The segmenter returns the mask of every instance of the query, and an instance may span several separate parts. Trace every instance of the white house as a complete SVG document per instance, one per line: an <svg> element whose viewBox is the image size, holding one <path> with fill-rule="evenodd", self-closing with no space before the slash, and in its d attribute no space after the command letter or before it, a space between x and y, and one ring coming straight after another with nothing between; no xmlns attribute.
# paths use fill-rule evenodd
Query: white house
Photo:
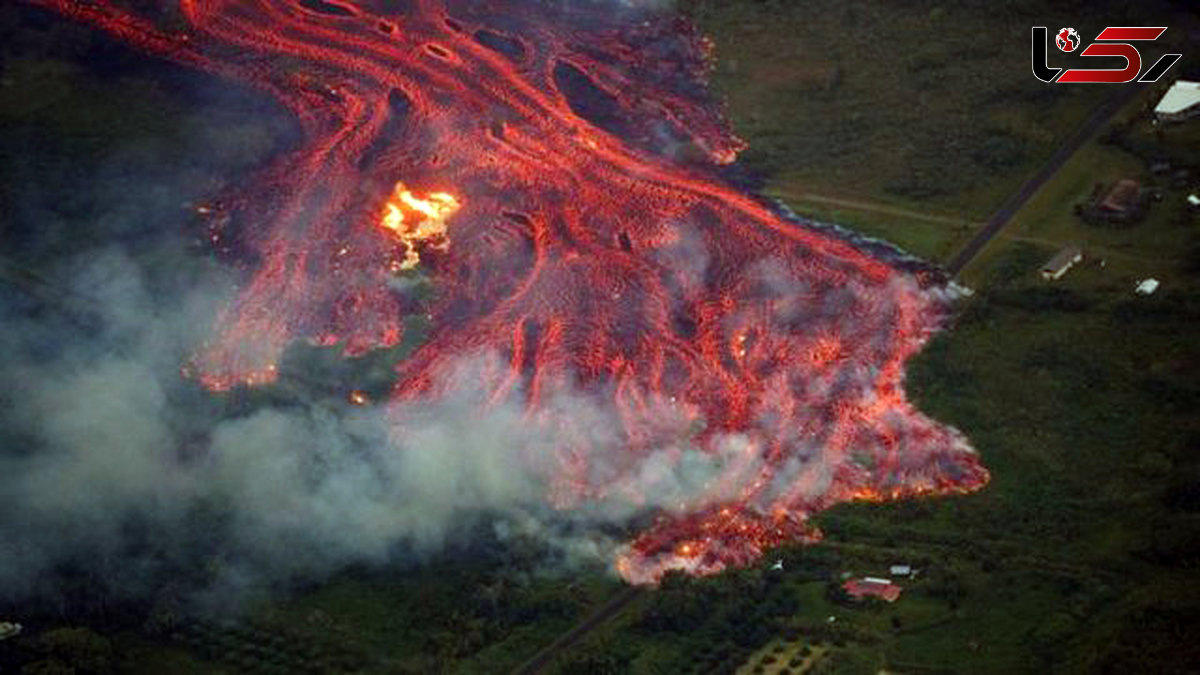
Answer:
<svg viewBox="0 0 1200 675"><path fill-rule="evenodd" d="M1200 82L1181 80L1177 80L1154 108L1154 113L1157 120L1162 121L1179 121L1200 115Z"/></svg>
<svg viewBox="0 0 1200 675"><path fill-rule="evenodd" d="M1153 278L1148 278L1138 282L1137 286L1135 288L1135 292L1140 295L1149 295L1154 293L1160 285L1159 281Z"/></svg>
<svg viewBox="0 0 1200 675"><path fill-rule="evenodd" d="M1043 265L1040 271L1043 278L1047 280L1055 280L1061 278L1071 267L1079 262L1083 260L1083 253L1081 248L1075 244L1064 248L1060 251Z"/></svg>

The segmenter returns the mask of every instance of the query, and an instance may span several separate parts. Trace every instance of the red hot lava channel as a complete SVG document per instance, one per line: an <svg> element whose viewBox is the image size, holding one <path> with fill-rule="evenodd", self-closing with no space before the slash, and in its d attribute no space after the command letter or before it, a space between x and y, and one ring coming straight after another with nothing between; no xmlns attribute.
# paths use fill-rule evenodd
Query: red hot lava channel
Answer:
<svg viewBox="0 0 1200 675"><path fill-rule="evenodd" d="M678 17L583 3L416 0L406 3L335 0L179 0L180 17L166 29L115 0L34 0L156 55L248 84L276 98L296 117L303 142L221 202L230 218L216 218L209 235L217 249L244 253L249 275L187 371L212 390L272 381L284 347L296 339L343 347L348 356L399 344L411 306L395 281L416 266L439 290L424 312L433 324L424 346L398 364L391 407L435 397L449 387L456 364L476 357L482 405L517 400L528 420L557 434L547 500L562 507L608 496L637 482L623 479L653 453L682 461L681 444L721 460L720 469L678 509L668 509L620 552L616 567L632 583L653 582L671 568L702 574L753 562L771 545L819 536L808 516L837 502L971 491L989 478L962 435L923 416L907 402L902 387L904 364L943 322L950 296L943 282L819 227L790 220L720 177L742 148L703 85L711 46ZM581 390L611 410L617 442L598 455L582 425L552 400Z"/></svg>

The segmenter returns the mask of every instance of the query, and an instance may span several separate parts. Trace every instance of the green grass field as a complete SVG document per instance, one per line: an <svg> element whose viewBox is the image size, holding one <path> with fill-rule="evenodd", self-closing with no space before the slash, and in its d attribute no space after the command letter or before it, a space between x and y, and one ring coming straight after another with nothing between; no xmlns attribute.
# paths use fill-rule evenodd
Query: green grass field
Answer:
<svg viewBox="0 0 1200 675"><path fill-rule="evenodd" d="M966 243L980 225L961 215L931 212L922 212L878 202L862 202L806 192L802 187L772 182L765 190L766 194L782 200L793 210L819 221L834 223L868 236L884 240L910 253L929 260L941 260L949 258L953 252Z"/></svg>
<svg viewBox="0 0 1200 675"><path fill-rule="evenodd" d="M1147 171L1145 159L1098 138L1084 147L966 271L963 279L976 290L949 331L940 335L910 366L908 390L923 411L968 433L994 477L978 495L896 503L842 505L819 517L827 543L793 552L798 568L817 558L839 570L879 573L890 562L911 562L926 571L893 606L853 609L827 599L824 579L784 581L772 587L798 605L787 615L818 635L827 616L868 639L844 639L813 672L874 673L882 669L905 673L1184 672L1195 662L1200 593L1187 579L1200 561L1200 483L1197 352L1188 336L1197 326L1196 217L1180 206L1195 183L1174 186ZM1022 160L992 171L960 153L952 164L964 176L949 194L929 194L918 200L895 189L895 176L920 171L921 144L938 147L921 128L945 121L945 109L918 121L895 105L920 90L911 68L875 90L856 92L834 42L859 17L852 9L763 3L760 20L740 18L741 5L707 3L698 13L739 65L718 70L717 83L730 96L733 119L751 142L767 145L748 159L770 173L767 190L805 214L839 223L942 261L968 238L973 225L1037 168L1049 149L1095 102L1086 94L1042 101L1013 96L989 104L980 120L1023 120L1006 128L1026 130ZM659 643L691 643L682 660L620 661L610 672L755 672L764 652L729 644L722 636L737 633L739 624L715 619L691 631L649 630L642 617L655 615L651 598L579 649L574 657L660 651ZM1142 223L1121 228L1086 225L1071 212L1100 183L1130 176L1165 194ZM1200 162L1196 124L1155 128L1140 114L1161 88L1132 103L1116 124L1130 139L1196 167ZM1089 260L1051 285L1036 275L1040 264L1065 243L1083 244ZM1162 291L1148 299L1133 295L1133 282L1148 275L1163 280ZM739 581L722 577L694 582L697 598ZM787 630L788 619L754 613L741 619ZM876 27L905 31L905 22L888 22L890 8L878 8ZM874 75L887 65L878 54L854 66ZM999 49L978 65L998 71L1009 56ZM947 105L973 105L970 89ZM568 657L559 668L564 674L580 662ZM981 16L958 21L968 29Z"/></svg>
<svg viewBox="0 0 1200 675"><path fill-rule="evenodd" d="M752 673L780 639L822 645L825 651L810 673L905 673L1186 672L1200 660L1200 591L1192 579L1200 563L1200 362L1191 335L1200 323L1196 258L1200 221L1176 206L1189 185L1167 188L1144 222L1125 228L1097 228L1076 220L1070 209L1098 183L1129 175L1155 185L1139 156L1098 139L1084 148L963 275L976 293L909 368L908 391L923 411L966 432L993 474L992 484L975 495L940 499L840 506L820 516L824 544L773 551L761 566L700 580L673 578L561 655L548 673ZM813 2L683 2L715 39L721 62L713 77L740 132L752 143L746 160L769 178L766 191L805 213L881 238L936 261L948 258L1002 199L1028 176L1099 99L1097 90L1046 91L1027 74L1027 37L1036 3L986 5ZM566 576L527 574L530 561L479 563L451 557L404 569L356 570L250 609L232 626L181 623L159 631L125 629L112 634L122 672L300 672L300 665L318 671L508 673L618 591L620 585L602 569ZM5 62L4 81L26 93L0 103L0 187L13 185L17 165L44 182L97 166L135 167L164 162L183 139L204 133L210 112L231 126L247 121L236 112L190 108L142 78L97 86L64 55L42 54L33 61ZM245 171L286 140L288 130L259 125L213 139L212 165L189 167L191 196L219 188L226 171ZM840 603L827 589L840 573L880 574L897 561L922 569L894 605L858 607ZM1135 119L1141 100L1128 111L1127 138L1200 163L1200 122L1161 131ZM1038 265L1068 242L1084 243L1090 259L1051 286L1036 277ZM81 227L91 205L83 197L54 205L48 227ZM1132 282L1152 274L1165 283L1155 297L1134 297ZM1069 24L1077 10L1038 16L1038 23ZM115 87L124 100L151 102L145 109L102 100ZM783 575L766 569L777 555L788 561ZM3 189L0 204L9 206L22 196ZM33 145L43 149L34 163L25 162ZM111 189L129 186L118 170Z"/></svg>
<svg viewBox="0 0 1200 675"><path fill-rule="evenodd" d="M1105 166L1122 175L1140 170L1137 163L1109 148L1093 145L1083 151L1014 224L1024 236L1036 236L1046 244L1000 238L970 272L977 293L965 306L953 329L940 335L910 366L908 390L922 410L967 432L994 476L990 485L977 495L892 504L839 506L817 518L829 537L825 544L792 552L801 568L810 556L835 560L835 569L878 574L890 562L910 562L926 571L893 606L848 610L826 600L821 579L776 585L773 592L789 594L798 606L787 615L811 627L835 614L839 626L865 631L875 639L835 646L816 672L874 672L883 667L900 672L1016 673L1067 672L1181 672L1196 654L1190 647L1200 615L1200 593L1186 580L1200 560L1200 513L1187 496L1200 490L1199 425L1192 411L1200 401L1197 352L1187 337L1200 318L1195 294L1200 282L1184 257L1197 239L1193 230L1155 214L1126 232L1095 231L1073 220L1070 198L1081 188L1078 178ZM653 631L633 619L616 624L576 653L589 655L615 643L634 653L690 641L694 648L663 656L656 669L637 661L621 662L612 672L722 672L728 664L698 652L701 643L738 630L735 622L706 624L689 632ZM1037 277L1037 266L1062 243L1082 238L1114 247L1129 240L1132 259L1101 268L1094 259L1052 285ZM1163 290L1148 299L1133 295L1132 280L1152 270L1165 280ZM733 581L721 577L695 582L697 596L714 592ZM751 614L743 619L785 630L786 618ZM744 666L762 655L728 646L721 648ZM1145 253L1137 248L1136 231L1147 241ZM566 660L560 672L567 673L579 662ZM635 611L652 614L652 599ZM1175 639L1158 634L1169 623Z"/></svg>
<svg viewBox="0 0 1200 675"><path fill-rule="evenodd" d="M1070 11L1047 12L1035 3L1008 3L990 8L937 3L828 2L693 2L691 11L716 43L719 62L713 79L716 89L728 99L731 118L740 134L750 142L745 161L770 175L773 184L838 195L851 194L904 206L951 212L980 221L1049 155L1105 93L1095 88L1048 87L1028 73L1030 26L1069 20Z"/></svg>
<svg viewBox="0 0 1200 675"><path fill-rule="evenodd" d="M712 85L728 102L730 118L739 134L751 144L742 159L767 177L767 193L783 197L797 212L850 225L869 235L882 237L917 255L940 261L967 241L973 225L981 221L1039 167L1108 92L1102 88L1042 85L1028 73L1030 25L1071 24L1079 12L1065 5L1048 10L1038 2L993 3L990 7L924 2L898 4L864 1L799 3L690 1L681 4L715 40L718 61ZM1145 22L1151 16L1173 26L1164 39L1182 39L1187 28L1180 18L1151 5L1108 8L1104 16ZM931 220L879 213L880 209L914 211L937 218ZM842 200L837 207L811 196Z"/></svg>

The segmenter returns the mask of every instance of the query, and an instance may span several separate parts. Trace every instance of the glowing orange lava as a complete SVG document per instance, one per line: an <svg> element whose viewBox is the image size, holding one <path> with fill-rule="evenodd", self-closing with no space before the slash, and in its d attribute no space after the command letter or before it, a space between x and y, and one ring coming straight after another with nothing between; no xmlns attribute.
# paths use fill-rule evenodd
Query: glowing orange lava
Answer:
<svg viewBox="0 0 1200 675"><path fill-rule="evenodd" d="M424 344L397 365L390 405L402 429L405 406L436 399L452 387L457 366L472 359L481 401L522 405L529 424L554 438L547 500L562 507L620 497L634 503L657 503L638 483L648 464L680 468L696 452L711 460L712 474L669 507L617 557L617 569L630 582L654 582L669 568L704 574L754 562L772 545L817 538L809 516L838 502L903 498L978 490L989 478L964 436L916 411L903 392L904 365L942 324L952 295L940 273L815 225L782 216L775 206L735 185L733 161L743 147L705 87L713 50L689 23L670 13L635 9L629 3L445 0L394 3L377 0L181 0L182 26L168 31L117 0L33 0L163 57L251 85L282 103L298 121L304 141L244 184L213 198L206 239L249 276L186 371L213 390L271 381L286 345L304 339L357 354L400 343L408 316L428 319ZM437 290L429 299L413 298L394 274L418 264ZM572 396L604 412L600 422L561 404Z"/></svg>
<svg viewBox="0 0 1200 675"><path fill-rule="evenodd" d="M379 225L393 234L404 247L404 259L393 264L393 271L414 269L421 262L416 244L423 243L444 251L450 242L446 234L448 220L460 207L458 200L446 192L433 192L422 198L415 195L401 182L397 182L392 195L386 203Z"/></svg>

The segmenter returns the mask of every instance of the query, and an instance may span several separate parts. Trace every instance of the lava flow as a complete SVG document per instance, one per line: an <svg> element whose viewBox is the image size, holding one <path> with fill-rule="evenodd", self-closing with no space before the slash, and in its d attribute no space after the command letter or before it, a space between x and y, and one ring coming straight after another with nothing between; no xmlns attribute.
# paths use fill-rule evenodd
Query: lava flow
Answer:
<svg viewBox="0 0 1200 675"><path fill-rule="evenodd" d="M630 582L653 582L671 568L702 574L752 562L773 544L818 536L808 516L842 500L880 500L978 489L989 477L963 436L915 411L902 392L903 365L941 324L950 298L944 280L819 228L787 218L723 178L743 145L730 131L703 83L711 60L710 45L679 18L622 3L478 0L182 0L167 29L115 0L33 0L112 34L145 51L249 84L277 99L297 118L303 144L218 202L227 215L209 235L220 250L246 265L248 278L188 370L212 390L271 381L285 345L297 339L342 346L349 356L400 343L406 314L426 313L432 323L426 343L399 364L390 406L396 410L445 392L456 365L470 358L484 364L475 382L486 403L518 401L529 422L556 434L547 499L564 508L631 491L647 457L682 462L695 451L717 460L715 473L677 508L660 505L653 495L621 495L661 507L661 517L622 551L616 566ZM599 444L562 401L580 393L610 411L616 443ZM432 281L438 293L417 308L394 279L414 267Z"/></svg>

